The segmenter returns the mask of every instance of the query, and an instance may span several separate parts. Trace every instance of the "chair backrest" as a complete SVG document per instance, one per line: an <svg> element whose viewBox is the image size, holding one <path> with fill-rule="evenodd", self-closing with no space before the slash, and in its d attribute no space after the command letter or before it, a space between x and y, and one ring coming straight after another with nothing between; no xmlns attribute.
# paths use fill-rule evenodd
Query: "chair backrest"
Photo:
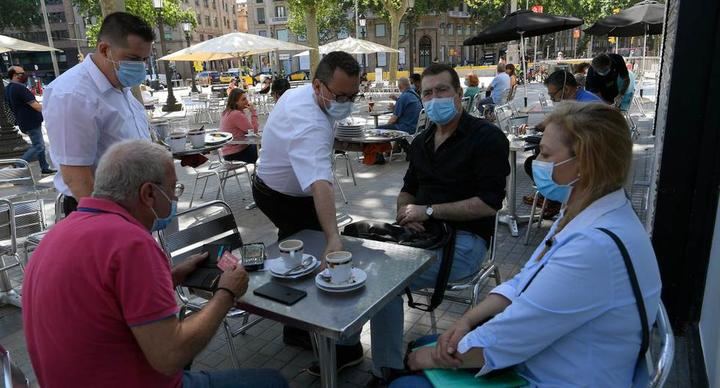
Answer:
<svg viewBox="0 0 720 388"><path fill-rule="evenodd" d="M6 184L29 186L36 190L36 183L33 176L28 162L22 159L0 159L0 185Z"/></svg>
<svg viewBox="0 0 720 388"><path fill-rule="evenodd" d="M499 105L495 107L494 112L496 118L496 122L498 126L502 130L507 133L510 129L509 126L510 118L512 115L512 109L509 104L502 104L504 105Z"/></svg>
<svg viewBox="0 0 720 388"><path fill-rule="evenodd" d="M8 388L25 388L30 386L29 382L23 372L12 363L9 352L0 344L0 365L2 368L2 373L3 387Z"/></svg>
<svg viewBox="0 0 720 388"><path fill-rule="evenodd" d="M421 109L417 123L416 128L415 134L416 136L421 133L426 129L427 125L427 120L428 122L427 115L425 109Z"/></svg>
<svg viewBox="0 0 720 388"><path fill-rule="evenodd" d="M11 250L10 254L15 254L17 251L17 233L14 204L10 201L6 199L0 199L0 241L4 241L9 240Z"/></svg>
<svg viewBox="0 0 720 388"><path fill-rule="evenodd" d="M546 97L545 99L545 95L541 94L539 96L539 101L540 105L543 109L548 107L548 103Z"/></svg>
<svg viewBox="0 0 720 388"><path fill-rule="evenodd" d="M232 210L224 201L213 201L185 210L177 214L171 225L164 231L159 232L158 235L161 245L171 261L184 258L201 250L203 245L219 240L228 241L236 245L242 245L242 240Z"/></svg>
<svg viewBox="0 0 720 388"><path fill-rule="evenodd" d="M650 376L649 388L653 388L662 387L665 383L668 377L673 361L675 349L675 345L674 336L667 313L664 306L661 301L659 306L652 335L651 338L655 337L659 337L660 343L660 349L656 360L653 361Z"/></svg>

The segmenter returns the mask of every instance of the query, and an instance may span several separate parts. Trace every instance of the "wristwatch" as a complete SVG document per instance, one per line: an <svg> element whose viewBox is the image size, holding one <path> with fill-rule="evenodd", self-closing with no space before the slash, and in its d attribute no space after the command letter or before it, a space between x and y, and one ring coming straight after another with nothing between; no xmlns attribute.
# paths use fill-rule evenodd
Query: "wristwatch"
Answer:
<svg viewBox="0 0 720 388"><path fill-rule="evenodd" d="M428 217L431 218L432 218L434 210L432 207L432 205L428 205L425 212Z"/></svg>

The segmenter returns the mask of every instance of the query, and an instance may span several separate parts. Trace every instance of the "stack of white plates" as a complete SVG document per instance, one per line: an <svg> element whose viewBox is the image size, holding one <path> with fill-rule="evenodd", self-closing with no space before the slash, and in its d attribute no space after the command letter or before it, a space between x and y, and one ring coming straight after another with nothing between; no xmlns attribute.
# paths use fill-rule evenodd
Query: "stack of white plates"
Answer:
<svg viewBox="0 0 720 388"><path fill-rule="evenodd" d="M350 125L346 126L337 126L336 136L342 138L355 138L362 137L363 131L362 126L358 125Z"/></svg>
<svg viewBox="0 0 720 388"><path fill-rule="evenodd" d="M320 265L320 261L316 259L313 255L305 254L303 256L303 262L309 262L306 266L298 268L290 272L287 272L292 268L288 266L282 258L267 260L265 263L265 268L270 270L271 276L279 278L292 279L301 277L311 273Z"/></svg>
<svg viewBox="0 0 720 388"><path fill-rule="evenodd" d="M330 282L327 277L321 275L329 275L329 270L327 269L317 274L315 278L316 286L321 290L332 293L341 293L353 291L363 287L367 279L367 274L362 270L358 268L352 268L352 275L349 282L339 284L335 284Z"/></svg>

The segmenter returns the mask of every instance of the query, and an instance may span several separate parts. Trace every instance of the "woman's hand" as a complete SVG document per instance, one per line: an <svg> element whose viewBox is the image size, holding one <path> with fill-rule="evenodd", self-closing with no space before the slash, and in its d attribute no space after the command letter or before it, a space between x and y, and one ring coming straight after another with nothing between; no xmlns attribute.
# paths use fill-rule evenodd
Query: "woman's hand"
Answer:
<svg viewBox="0 0 720 388"><path fill-rule="evenodd" d="M458 357L457 349L459 341L468 333L472 330L472 327L464 317L458 320L453 326L438 338L436 347L433 350L433 357L436 363L450 365L446 367L459 367L462 362Z"/></svg>

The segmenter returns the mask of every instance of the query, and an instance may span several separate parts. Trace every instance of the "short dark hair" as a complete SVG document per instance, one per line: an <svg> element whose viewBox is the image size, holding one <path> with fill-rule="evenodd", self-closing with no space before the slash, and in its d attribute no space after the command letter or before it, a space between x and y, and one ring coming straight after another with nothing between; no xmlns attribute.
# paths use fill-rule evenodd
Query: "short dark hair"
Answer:
<svg viewBox="0 0 720 388"><path fill-rule="evenodd" d="M592 66L595 67L607 67L611 66L611 60L610 56L606 53L602 53L592 59Z"/></svg>
<svg viewBox="0 0 720 388"><path fill-rule="evenodd" d="M8 75L8 79L12 80L12 79L17 72L15 69L15 66L11 66L9 67L7 75Z"/></svg>
<svg viewBox="0 0 720 388"><path fill-rule="evenodd" d="M432 63L423 71L422 76L423 78L427 76L437 75L447 71L451 77L451 83L454 88L459 92L462 90L458 73L454 69L452 66L446 64L436 63Z"/></svg>
<svg viewBox="0 0 720 388"><path fill-rule="evenodd" d="M271 86L271 92L277 94L279 98L284 92L288 90L291 86L288 80L283 78L279 78L279 79L274 80Z"/></svg>
<svg viewBox="0 0 720 388"><path fill-rule="evenodd" d="M329 83L332 79L334 73L336 69L340 69L349 76L359 76L360 70L360 66L355 57L345 52L337 51L329 53L322 58L316 69L313 80L317 79L325 83Z"/></svg>
<svg viewBox="0 0 720 388"><path fill-rule="evenodd" d="M576 87L579 85L576 80L574 75L568 71L564 70L557 70L548 76L544 82L546 86L550 84L554 85L559 89L564 87L565 85L570 86Z"/></svg>
<svg viewBox="0 0 720 388"><path fill-rule="evenodd" d="M103 21L98 34L98 40L104 40L116 45L125 46L129 35L135 35L140 37L146 42L151 42L155 40L155 35L151 26L142 19L134 15L124 12L115 12L106 16Z"/></svg>
<svg viewBox="0 0 720 388"><path fill-rule="evenodd" d="M412 73L409 78L412 83L421 81L422 77L420 74L416 73Z"/></svg>

